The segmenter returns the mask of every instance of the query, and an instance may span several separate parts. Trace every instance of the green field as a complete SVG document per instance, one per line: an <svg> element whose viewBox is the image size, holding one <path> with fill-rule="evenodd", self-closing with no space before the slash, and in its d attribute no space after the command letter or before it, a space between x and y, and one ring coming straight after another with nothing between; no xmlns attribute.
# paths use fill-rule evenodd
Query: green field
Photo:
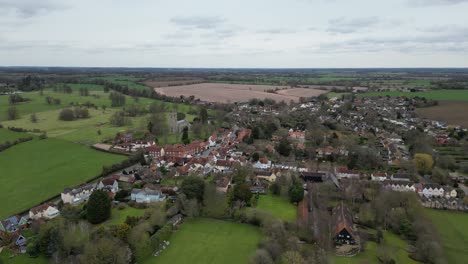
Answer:
<svg viewBox="0 0 468 264"><path fill-rule="evenodd" d="M111 219L105 222L106 225L117 225L126 221L127 216L143 216L147 210L143 209L138 209L131 207L126 207L125 209L121 210L117 208L112 209L112 212Z"/></svg>
<svg viewBox="0 0 468 264"><path fill-rule="evenodd" d="M268 212L273 215L273 216L285 221L294 221L297 216L297 208L286 200L279 196L269 195L260 195L257 205L257 209L262 210Z"/></svg>
<svg viewBox="0 0 468 264"><path fill-rule="evenodd" d="M110 165L121 161L125 159L123 156L113 155L93 150L85 146L58 139L49 138L45 140L34 140L17 145L0 153L0 167L2 170L0 176L0 200L10 201L3 203L0 213L0 219L29 208L43 201L60 193L66 187L72 187L98 175L101 171L103 165Z"/></svg>
<svg viewBox="0 0 468 264"><path fill-rule="evenodd" d="M468 214L464 213L428 209L427 212L437 229L442 240L448 263L465 263L468 258Z"/></svg>
<svg viewBox="0 0 468 264"><path fill-rule="evenodd" d="M12 142L16 140L16 139L23 138L31 136L30 135L26 133L15 132L4 128L0 128L0 144L7 142L7 141Z"/></svg>
<svg viewBox="0 0 468 264"><path fill-rule="evenodd" d="M48 259L46 257L42 256L41 256L37 258L30 258L28 254L19 254L15 256L14 257L13 252L10 251L5 249L0 253L0 259L1 263L6 264L28 264L32 263L39 264L45 264L49 263Z"/></svg>
<svg viewBox="0 0 468 264"><path fill-rule="evenodd" d="M197 219L193 220L187 220L182 224L181 228L172 235L169 247L163 251L161 255L156 257L151 256L148 260L143 263L148 264L169 263L176 264L183 264L187 263L196 264L216 264L220 263L227 264L231 264L248 263L251 256L253 255L262 236L260 230L253 226L243 224L211 219Z"/></svg>
<svg viewBox="0 0 468 264"><path fill-rule="evenodd" d="M414 97L418 96L419 97L424 97L428 99L439 100L449 100L464 101L468 101L468 90L430 90L428 91L411 93L411 92L392 91L378 92L369 92L356 94L357 97L365 97L388 96L393 96L393 97L397 96Z"/></svg>
<svg viewBox="0 0 468 264"><path fill-rule="evenodd" d="M402 264L415 264L420 263L408 257L408 252L406 251L407 243L396 235L389 232L384 232L384 244L388 247L388 251L391 252L391 256L395 261L395 263ZM345 257L333 256L330 260L330 264L349 264L372 263L379 263L377 256L378 247L378 243L367 241L365 251L358 254L358 255L351 257Z"/></svg>

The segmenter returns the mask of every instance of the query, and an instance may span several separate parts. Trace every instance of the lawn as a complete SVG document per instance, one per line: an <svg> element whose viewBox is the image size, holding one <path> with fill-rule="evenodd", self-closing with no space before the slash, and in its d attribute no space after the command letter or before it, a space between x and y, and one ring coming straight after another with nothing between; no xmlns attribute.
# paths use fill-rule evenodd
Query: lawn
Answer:
<svg viewBox="0 0 468 264"><path fill-rule="evenodd" d="M387 247L389 252L391 252L391 256L395 261L395 263L402 264L415 264L420 263L413 260L408 256L408 252L406 251L407 243L395 234L388 232L384 232L384 242ZM346 264L375 263L379 263L377 258L378 244L374 242L366 242L366 250L353 257L346 257L332 256L330 263L333 264Z"/></svg>
<svg viewBox="0 0 468 264"><path fill-rule="evenodd" d="M111 219L105 222L106 225L117 225L126 221L127 216L135 216L139 217L144 215L146 211L145 209L138 209L131 207L127 206L124 210L120 210L117 208L112 209L112 212Z"/></svg>
<svg viewBox="0 0 468 264"><path fill-rule="evenodd" d="M268 212L273 215L273 216L285 221L294 221L297 216L297 208L292 204L283 198L279 196L269 195L260 195L257 205L257 209L259 209Z"/></svg>
<svg viewBox="0 0 468 264"><path fill-rule="evenodd" d="M366 97L387 96L397 96L416 97L416 96L420 97L424 97L428 99L441 100L468 101L468 90L428 90L430 91L410 93L412 92L391 91L379 92L369 92L356 94L356 96L361 97Z"/></svg>
<svg viewBox="0 0 468 264"><path fill-rule="evenodd" d="M7 142L7 141L12 142L16 140L16 139L29 137L30 136L29 134L11 131L5 128L0 128L0 144Z"/></svg>
<svg viewBox="0 0 468 264"><path fill-rule="evenodd" d="M72 187L98 175L101 171L103 165L110 165L121 161L126 158L122 156L109 154L93 150L85 146L58 139L49 138L45 140L34 140L17 145L0 153L0 167L2 170L0 176L0 200L9 202L3 203L0 213L0 219L29 208L43 201L60 193L66 187Z"/></svg>
<svg viewBox="0 0 468 264"><path fill-rule="evenodd" d="M254 253L262 237L260 230L255 227L250 225L203 218L202 219L188 220L182 224L181 228L172 235L169 247L163 251L161 255L157 257L152 256L143 263L148 264L156 264L160 263L183 264L187 263L196 264L219 264L217 263L229 264L248 263L250 258Z"/></svg>
<svg viewBox="0 0 468 264"><path fill-rule="evenodd" d="M39 264L44 264L49 263L48 259L46 257L42 256L41 256L37 258L30 258L28 254L19 254L14 257L10 258L11 257L13 253L11 251L7 250L3 250L0 254L0 262L4 264L28 264L32 263Z"/></svg>
<svg viewBox="0 0 468 264"><path fill-rule="evenodd" d="M465 263L468 258L468 214L456 212L428 209L427 212L437 229L441 237L448 262L449 263Z"/></svg>

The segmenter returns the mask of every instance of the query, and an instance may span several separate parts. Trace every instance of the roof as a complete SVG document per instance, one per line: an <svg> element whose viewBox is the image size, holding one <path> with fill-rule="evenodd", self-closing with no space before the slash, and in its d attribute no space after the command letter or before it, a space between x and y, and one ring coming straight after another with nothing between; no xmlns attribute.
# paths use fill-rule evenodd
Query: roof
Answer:
<svg viewBox="0 0 468 264"><path fill-rule="evenodd" d="M30 211L31 212L34 214L38 214L39 213L47 210L50 206L55 207L52 205L47 203L45 204L44 204L31 208Z"/></svg>
<svg viewBox="0 0 468 264"><path fill-rule="evenodd" d="M335 237L344 229L346 229L349 234L354 238L356 233L356 231L353 226L352 217L352 215L349 209L345 206L343 202L341 202L341 203L334 208L333 207L332 214L332 223L334 224L333 231L333 236Z"/></svg>

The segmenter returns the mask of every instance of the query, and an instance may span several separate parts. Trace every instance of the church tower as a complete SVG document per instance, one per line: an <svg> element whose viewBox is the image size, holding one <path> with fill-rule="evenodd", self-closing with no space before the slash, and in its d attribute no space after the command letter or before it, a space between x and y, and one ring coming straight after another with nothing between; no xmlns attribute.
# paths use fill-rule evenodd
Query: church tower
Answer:
<svg viewBox="0 0 468 264"><path fill-rule="evenodd" d="M177 113L175 112L171 112L169 116L169 127L170 133L178 133L177 117Z"/></svg>

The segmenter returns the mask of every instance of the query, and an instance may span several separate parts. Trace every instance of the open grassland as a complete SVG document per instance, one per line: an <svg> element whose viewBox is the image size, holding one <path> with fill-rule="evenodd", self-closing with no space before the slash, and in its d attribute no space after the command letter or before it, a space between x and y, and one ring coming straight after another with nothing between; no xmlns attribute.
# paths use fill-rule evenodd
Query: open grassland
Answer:
<svg viewBox="0 0 468 264"><path fill-rule="evenodd" d="M150 87L140 84L139 82L143 80L143 78L135 77L136 76L124 75L114 74L112 75L106 75L93 77L89 77L89 79L99 79L107 81L113 83L126 86L131 89L135 89L140 90L150 89Z"/></svg>
<svg viewBox="0 0 468 264"><path fill-rule="evenodd" d="M421 116L433 120L441 121L445 122L450 125L461 125L468 128L468 120L467 116L468 110L468 101L440 101L438 105L430 107L422 108L417 109L416 112Z"/></svg>
<svg viewBox="0 0 468 264"><path fill-rule="evenodd" d="M26 133L15 132L4 128L0 128L0 144L7 142L7 141L12 142L20 138L23 138L31 136Z"/></svg>
<svg viewBox="0 0 468 264"><path fill-rule="evenodd" d="M96 91L104 91L104 87L103 85L89 84L68 83L66 84L59 84L58 83L57 88L59 88L63 85L66 85L72 88L73 91L78 91L83 88L87 88L90 93Z"/></svg>
<svg viewBox="0 0 468 264"><path fill-rule="evenodd" d="M384 240L382 244L387 250L389 256L392 257L395 263L402 264L415 264L420 263L408 257L408 252L406 251L407 243L396 235L389 232L384 232ZM331 258L329 263L334 264L350 264L373 263L380 263L378 259L378 251L382 250L377 243L368 241L365 246L365 250L357 255L352 257L346 257L334 256Z"/></svg>
<svg viewBox="0 0 468 264"><path fill-rule="evenodd" d="M0 200L7 201L2 206L0 213L0 219L29 208L51 197L60 193L66 187L72 187L98 175L102 171L102 166L109 165L122 161L125 157L101 152L93 150L87 147L62 140L49 138L44 140L34 140L17 145L0 153L0 167L2 170L0 174Z"/></svg>
<svg viewBox="0 0 468 264"><path fill-rule="evenodd" d="M257 209L265 211L278 218L285 221L294 221L297 216L297 208L292 204L283 198L279 196L269 195L260 195L257 205Z"/></svg>
<svg viewBox="0 0 468 264"><path fill-rule="evenodd" d="M160 256L154 257L152 256L143 263L148 264L163 264L167 263L178 264L183 264L187 263L196 264L216 264L220 263L229 264L248 263L262 237L260 230L253 226L244 224L223 221L211 219L196 219L188 220L182 224L181 228L172 235L169 247L164 250Z"/></svg>
<svg viewBox="0 0 468 264"><path fill-rule="evenodd" d="M306 97L311 95L316 96L327 92L325 91L311 88L307 89L307 93L301 94L298 90L291 92L295 95L284 94L288 90L282 90L290 87L288 86L250 85L217 83L201 83L199 84L177 86L161 87L155 88L156 92L173 97L177 97L182 95L187 97L192 96L203 101L227 103L230 102L246 102L253 98L260 99L271 99L277 101L283 101L288 102L292 100L294 101L298 101L300 97ZM283 94L267 92L267 90L275 90L280 89Z"/></svg>
<svg viewBox="0 0 468 264"><path fill-rule="evenodd" d="M468 214L464 213L429 209L426 211L436 227L439 234L442 240L444 249L448 262L452 264L465 263L468 259Z"/></svg>
<svg viewBox="0 0 468 264"><path fill-rule="evenodd" d="M411 92L392 91L378 92L369 92L356 94L356 96L361 97L366 97L387 96L392 96L415 97L424 97L428 99L439 100L444 101L468 101L468 90L430 90L428 91L411 93Z"/></svg>

